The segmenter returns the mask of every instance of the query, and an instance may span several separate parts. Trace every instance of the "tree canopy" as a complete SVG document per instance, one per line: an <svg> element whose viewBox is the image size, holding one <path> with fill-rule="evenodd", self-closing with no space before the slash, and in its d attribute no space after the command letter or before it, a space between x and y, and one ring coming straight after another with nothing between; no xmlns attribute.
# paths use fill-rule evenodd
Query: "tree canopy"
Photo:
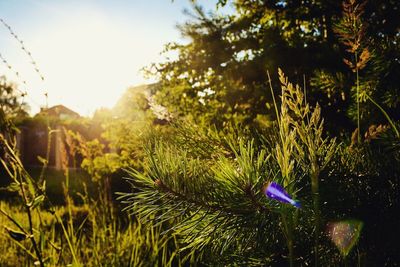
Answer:
<svg viewBox="0 0 400 267"><path fill-rule="evenodd" d="M17 92L16 85L12 83L8 82L5 76L1 76L0 79L0 132L8 132L11 128L10 121L15 118L27 115L27 104L23 102L23 99L21 99L21 95Z"/></svg>
<svg viewBox="0 0 400 267"><path fill-rule="evenodd" d="M355 76L342 59L350 56L336 30L344 21L344 17L342 3L337 1L262 1L258 0L246 1L241 0L229 1L220 0L218 6L231 4L237 11L233 14L206 13L201 7L194 4L189 21L178 27L182 34L189 42L185 44L171 43L166 46L165 52L177 52L178 56L148 68L149 72L159 77L161 85L158 94L158 100L177 114L218 125L231 121L252 125L264 125L274 117L272 98L269 88L267 70L272 77L273 87L277 88L277 68L281 67L294 82L306 85L309 100L327 107L323 115L328 118L340 123L340 128L352 128L355 122L354 109L355 98L354 93ZM399 57L399 27L400 5L398 1L370 1L360 5L352 0L348 3L354 6L361 22L360 28L363 32L362 46L368 46L371 58L366 68L360 73L362 89L366 91L392 115L399 114L399 100L400 91L398 87ZM369 119L378 122L385 119L371 103L364 103L362 113L365 122Z"/></svg>

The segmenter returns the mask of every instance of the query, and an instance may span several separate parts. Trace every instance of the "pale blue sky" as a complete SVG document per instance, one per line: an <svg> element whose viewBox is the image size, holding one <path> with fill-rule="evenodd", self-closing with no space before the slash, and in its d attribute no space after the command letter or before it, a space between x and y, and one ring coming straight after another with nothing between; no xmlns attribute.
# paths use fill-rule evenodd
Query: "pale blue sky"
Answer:
<svg viewBox="0 0 400 267"><path fill-rule="evenodd" d="M10 25L32 54L45 78L45 82L41 82L40 77L36 74L28 56L20 49L20 45L11 37L6 28L0 25L0 53L20 75L20 79L1 62L0 67L0 75L6 74L9 79L19 84L20 89L28 92L27 102L31 105L32 113L38 112L39 106L45 104L44 92L48 92L50 105L63 104L84 115L88 115L101 106L112 107L122 93L131 85L137 85L146 82L139 71L142 67L163 60L159 54L165 44L171 41L183 41L175 25L188 19L183 13L183 9L191 7L189 0L124 0L7 0L0 0L0 17ZM197 1L207 10L215 9L216 0ZM26 86L22 85L22 80L27 82Z"/></svg>

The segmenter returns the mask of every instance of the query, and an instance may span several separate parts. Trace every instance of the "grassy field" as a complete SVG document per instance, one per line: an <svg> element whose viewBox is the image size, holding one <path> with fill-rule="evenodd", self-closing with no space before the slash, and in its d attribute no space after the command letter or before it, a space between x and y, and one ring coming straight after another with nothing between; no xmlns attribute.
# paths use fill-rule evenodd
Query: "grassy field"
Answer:
<svg viewBox="0 0 400 267"><path fill-rule="evenodd" d="M0 266L34 266L39 265L38 257L34 252L31 237L34 238L41 253L45 266L141 266L170 265L177 260L161 245L168 241L168 237L162 237L158 228L146 228L135 219L124 212L114 203L107 203L98 198L96 193L102 191L91 182L87 174L80 170L70 171L68 179L69 188L65 189L66 178L61 171L49 169L45 174L47 184L46 191L51 205L45 203L30 211L33 233L32 237L24 233L18 228L30 229L29 218L19 192L2 194L0 220L1 229L0 234L0 244L4 251L0 255ZM40 169L28 170L33 177L38 177ZM3 186L7 178L4 174L1 179ZM171 242L171 251L176 246ZM160 251L159 246L165 249Z"/></svg>

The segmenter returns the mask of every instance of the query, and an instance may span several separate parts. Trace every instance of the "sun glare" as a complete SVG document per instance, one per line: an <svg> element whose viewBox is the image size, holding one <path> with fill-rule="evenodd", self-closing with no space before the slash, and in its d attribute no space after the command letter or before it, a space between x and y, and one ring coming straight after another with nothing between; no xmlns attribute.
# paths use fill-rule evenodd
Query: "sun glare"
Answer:
<svg viewBox="0 0 400 267"><path fill-rule="evenodd" d="M34 102L31 106L33 114L39 109L38 105L45 105L44 93L48 91L48 100L50 105L63 104L84 115L89 115L96 109L100 107L112 107L128 86L145 82L140 73L140 69L152 62L159 60L162 45L139 25L132 25L119 21L100 12L85 10L71 17L60 17L58 21L44 29L30 33L30 35L25 37L29 42L29 47L45 78L44 82L40 81L39 77L33 68L25 54L16 47L11 52L14 59L13 66L22 77L15 77L15 71L7 75L20 84L20 90L27 90ZM23 87L22 80L27 80L27 85Z"/></svg>

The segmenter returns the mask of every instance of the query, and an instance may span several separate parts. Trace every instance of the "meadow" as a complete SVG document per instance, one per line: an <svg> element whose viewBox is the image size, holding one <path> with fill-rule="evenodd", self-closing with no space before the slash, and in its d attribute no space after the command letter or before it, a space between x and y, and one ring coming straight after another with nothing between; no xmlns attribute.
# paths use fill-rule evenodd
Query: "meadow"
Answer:
<svg viewBox="0 0 400 267"><path fill-rule="evenodd" d="M48 107L34 117L24 113L14 86L5 82L0 85L0 120L0 227L0 266L308 266L399 266L400 206L400 47L399 20L394 19L400 7L397 2L320 1L315 0L300 4L296 1L236 1L217 1L216 10L231 3L235 11L234 15L208 14L195 2L189 21L178 28L189 41L185 44L171 43L165 46L165 53L172 52L179 56L144 68L143 73L157 79L156 83L128 88L112 109L98 109L91 118L51 116ZM47 151L37 155L35 168L25 163L18 136L33 125L47 136Z"/></svg>

